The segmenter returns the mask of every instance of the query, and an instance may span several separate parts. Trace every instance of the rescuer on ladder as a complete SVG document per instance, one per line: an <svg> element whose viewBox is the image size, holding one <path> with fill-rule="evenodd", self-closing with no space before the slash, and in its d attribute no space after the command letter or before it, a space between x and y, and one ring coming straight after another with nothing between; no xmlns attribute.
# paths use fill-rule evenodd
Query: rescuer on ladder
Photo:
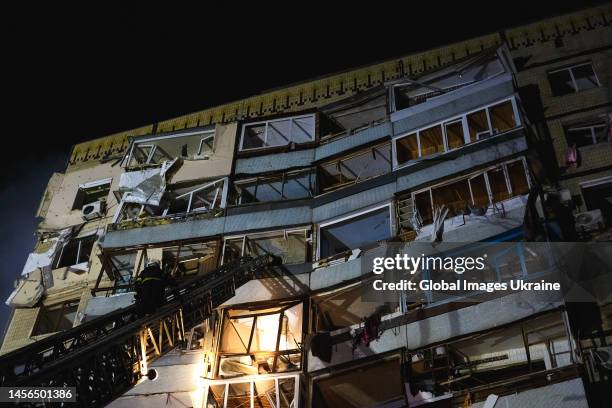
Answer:
<svg viewBox="0 0 612 408"><path fill-rule="evenodd" d="M173 286L176 284L173 278L168 275L163 273L158 260L151 259L135 280L136 304L137 312L140 317L147 314L152 314L156 309L165 303L165 288L170 285Z"/></svg>

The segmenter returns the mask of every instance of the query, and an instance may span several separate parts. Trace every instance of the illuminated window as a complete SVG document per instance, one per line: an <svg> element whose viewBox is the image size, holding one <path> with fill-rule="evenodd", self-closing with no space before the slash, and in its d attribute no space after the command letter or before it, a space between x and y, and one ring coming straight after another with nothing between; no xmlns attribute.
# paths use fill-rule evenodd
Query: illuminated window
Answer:
<svg viewBox="0 0 612 408"><path fill-rule="evenodd" d="M302 319L303 307L302 303L288 303L290 304L264 309L234 309L226 310L223 317L223 328L219 348L219 356L218 375L223 377L284 372L301 369L302 337Z"/></svg>

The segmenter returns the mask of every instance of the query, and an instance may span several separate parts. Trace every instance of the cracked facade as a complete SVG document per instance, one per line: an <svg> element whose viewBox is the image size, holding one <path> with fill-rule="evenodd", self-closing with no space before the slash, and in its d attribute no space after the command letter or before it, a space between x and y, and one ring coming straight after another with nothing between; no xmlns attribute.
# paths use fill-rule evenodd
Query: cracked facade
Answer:
<svg viewBox="0 0 612 408"><path fill-rule="evenodd" d="M132 281L152 258L179 281L211 272L220 265L247 255L273 254L283 262L274 272L237 288L235 296L189 332L189 346L161 356L150 365L160 373L157 382L143 381L113 402L112 406L167 405L170 398L191 406L224 407L318 407L483 406L490 393L531 407L545 395L550 406L575 407L600 406L587 395L604 381L591 372L586 354L577 354L584 337L565 303L519 293L475 304L457 305L426 291L411 300L400 294L392 303L365 302L360 290L370 276L359 259L369 252L376 252L384 242L430 242L441 230L443 242L523 242L530 191L555 196L576 215L576 240L606 240L606 220L612 220L612 7L601 6L290 87L74 146L66 172L52 175L38 210L38 240L7 303L13 309L0 352L6 353L135 302ZM387 328L371 343L354 348L351 334L363 327L365 317L380 315ZM593 309L610 339L612 308L604 301ZM523 272L509 258L499 276L500 281ZM536 240L564 240L546 233ZM414 393L414 377L425 387ZM436 210L446 208L444 219Z"/></svg>

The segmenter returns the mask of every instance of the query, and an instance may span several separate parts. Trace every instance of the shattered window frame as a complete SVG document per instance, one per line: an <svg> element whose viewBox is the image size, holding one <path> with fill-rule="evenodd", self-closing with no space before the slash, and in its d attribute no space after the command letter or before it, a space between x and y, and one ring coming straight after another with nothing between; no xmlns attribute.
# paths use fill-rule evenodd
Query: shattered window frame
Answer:
<svg viewBox="0 0 612 408"><path fill-rule="evenodd" d="M315 113L305 115L285 117L281 118L255 122L245 123L242 126L239 147L239 152L245 152L262 150L277 147L289 145L290 143L301 144L308 143L316 141L317 125L317 118ZM245 147L245 134L248 128L260 127L264 126L263 135L263 139L260 146L250 147ZM288 134L289 138L284 137L283 133L274 127L274 125L282 122L289 122ZM309 140L303 141L296 141L293 131L296 126L305 134L308 136ZM272 144L268 142L274 136L271 132L275 132L285 139L287 143L276 143ZM313 121L309 126L312 126L312 129L305 129L298 121L308 119ZM309 130L313 131L311 136Z"/></svg>
<svg viewBox="0 0 612 408"><path fill-rule="evenodd" d="M221 371L231 371L223 368L223 361L244 357L250 358L250 362L258 362L263 364L244 366L246 370L258 370L250 375L285 373L302 370L302 355L304 348L304 338L305 310L303 301L297 300L270 307L242 307L238 306L223 309L221 329L217 348L215 376L219 376ZM286 370L278 367L284 355L288 360L292 355L295 359L297 354L298 362L289 360L283 363L287 364ZM272 356L272 364L267 360ZM244 376L250 374L246 372L242 372ZM265 371L261 372L262 366Z"/></svg>
<svg viewBox="0 0 612 408"><path fill-rule="evenodd" d="M393 168L392 149L390 141L372 146L338 158L321 163L317 167L317 178L321 194L339 189L346 186L354 184L392 172ZM372 163L376 169L382 160L388 162L388 169L362 178L361 173L356 174L346 163L368 156L371 156L365 166L359 167L364 170ZM333 176L331 172L327 172L330 176L325 177L323 172L334 166L339 180L333 183L324 183L325 179L330 180Z"/></svg>
<svg viewBox="0 0 612 408"><path fill-rule="evenodd" d="M389 220L389 235L386 239L393 237L395 233L395 224L394 226L395 219L394 206L392 202L388 202L383 204L365 209L327 221L318 224L316 230L317 236L316 260L332 258L337 256L343 252L327 255L324 257L321 256L322 230L331 227L336 224L340 224L351 220L357 222L363 219L368 218L368 214L373 215L383 209L387 209ZM372 245L380 240L375 240L359 246L358 248L361 248L365 246Z"/></svg>
<svg viewBox="0 0 612 408"><path fill-rule="evenodd" d="M463 77L470 77L464 73L470 70L475 66L478 66L482 69L487 69L478 58L466 61L467 65L461 62L441 69L447 73L436 76L434 72L429 79L425 78L419 78L396 81L390 84L389 90L390 112L398 112L429 101L452 91L472 85L495 77L508 71L507 62L500 56L499 49L494 53L483 56L487 58L486 64L498 63L500 70L495 70L488 76L484 78L467 80ZM399 106L401 88L412 88L416 90L422 89L423 91L408 97L404 96L407 106ZM458 75L458 79L451 85L444 85L443 82L453 78L453 75ZM464 69L457 71L457 68L461 68L461 65L465 65ZM454 66L456 70L449 70Z"/></svg>
<svg viewBox="0 0 612 408"><path fill-rule="evenodd" d="M59 331L67 330L72 328L77 315L80 299L76 298L51 305L44 305L40 307L34 326L32 327L31 336L37 336L55 333ZM71 314L73 315L72 320L69 325L67 323Z"/></svg>
<svg viewBox="0 0 612 408"><path fill-rule="evenodd" d="M552 95L553 96L562 96L580 92L601 87L601 83L591 61L585 62L575 64L561 68L551 70L547 72L547 76ZM595 82L590 86L585 87L579 85L579 83L576 79L576 75L574 71L583 67L589 67ZM568 73L570 82L563 84L554 82L562 80L559 76ZM566 89L562 89L565 84Z"/></svg>
<svg viewBox="0 0 612 408"><path fill-rule="evenodd" d="M222 263L226 263L229 259L233 259L230 253L233 249L227 249L235 242L240 242L239 255L235 254L236 258L245 256L249 253L253 253L249 249L249 241L255 242L259 239L272 239L281 237L287 240L290 234L299 237L303 236L304 242L304 260L300 262L286 262L286 258L282 260L284 265L297 265L310 262L311 258L311 252L312 230L310 226L298 228L275 230L227 236L223 238L223 245L221 259ZM270 254L284 258L281 254ZM263 252L270 253L263 248Z"/></svg>
<svg viewBox="0 0 612 408"><path fill-rule="evenodd" d="M198 186L192 190L171 199L174 204L178 200L189 196L186 211L170 212L170 207L165 208L161 215L165 217L170 215L199 213L211 211L215 209L224 209L227 204L227 199L229 179L228 177L215 180L204 185ZM197 193L210 188L214 188L216 185L215 194L211 202L200 196L200 200L207 202L208 206L203 206L195 208L191 208L194 202L194 198L198 195ZM218 201L219 205L215 206ZM218 186L221 182L222 186Z"/></svg>
<svg viewBox="0 0 612 408"><path fill-rule="evenodd" d="M97 239L97 234L93 233L89 235L77 238L73 238L63 243L62 248L59 250L53 263L55 269L74 266L85 262L89 262L91 253ZM72 261L66 261L63 257L71 254L66 249L74 251L73 245L76 245L75 262L68 263ZM86 246L83 248L84 242Z"/></svg>
<svg viewBox="0 0 612 408"><path fill-rule="evenodd" d="M79 185L72 208L72 210L80 210L87 205L99 201L106 200L111 190L112 178L107 178L90 182Z"/></svg>
<svg viewBox="0 0 612 408"><path fill-rule="evenodd" d="M523 194L516 194L512 189L512 184L509 175L508 166L518 162L522 163L524 173L528 189L531 189L533 183L530 177L528 168L525 157L521 157L515 159L509 160L499 164L482 169L476 172L453 178L411 192L411 196L416 209L416 196L425 193L429 193L431 209L432 215L435 208L433 200L433 190L446 187L458 182L467 181L470 192L471 205L475 206L473 191L471 180L475 179L482 175L484 176L485 183L489 199L487 206L488 207L496 203L508 200ZM503 172L506 190L508 197L498 201L494 200L490 177L489 173L500 170ZM434 221L423 218L423 225L429 225ZM449 218L460 214L449 214Z"/></svg>
<svg viewBox="0 0 612 408"><path fill-rule="evenodd" d="M300 374L267 374L254 377L241 377L224 379L206 380L204 384L203 399L203 407L231 408L242 407L258 407L269 406L277 408L296 408L300 400ZM249 389L246 393L239 395L232 395L232 387L239 388L237 385L243 385L242 389ZM261 390L258 388L267 385L268 389ZM287 398L287 392L292 393L293 397Z"/></svg>
<svg viewBox="0 0 612 408"><path fill-rule="evenodd" d="M241 205L253 203L258 203L291 200L295 200L314 197L316 194L316 179L315 168L309 168L305 169L285 172L275 175L259 176L233 181L233 192L235 195L230 201L235 205ZM260 186L269 185L271 189L278 193L278 199L270 199L258 200L257 195L260 190ZM300 196L289 196L287 186L291 181L295 181L307 194ZM308 177L308 185L304 185L299 179ZM280 185L280 189L275 188L273 184ZM249 188L253 188L253 193L249 192Z"/></svg>
<svg viewBox="0 0 612 408"><path fill-rule="evenodd" d="M423 158L443 154L456 149L459 149L471 143L473 143L491 136L502 134L522 126L522 122L517 103L516 98L512 96L479 107L452 117L412 130L392 139L393 161L393 169L395 170L407 165L417 162ZM441 129L444 147L443 151L439 151L431 154L423 155L421 139L421 133L437 127ZM512 115L515 123L513 127L495 132L491 110L506 104L510 101L512 108ZM400 155L399 153L398 144L402 139L414 136L416 135L418 158L406 160L400 163L399 159ZM472 114L477 113L483 111L486 113L489 130L480 132L476 135L476 140L472 140L468 118ZM447 129L447 125L454 124L461 121L463 129L463 145L453 148L449 148Z"/></svg>
<svg viewBox="0 0 612 408"><path fill-rule="evenodd" d="M164 160L172 160L178 157L189 160L196 160L207 159L210 155L214 153L214 145L216 134L215 129L203 130L167 135L147 137L133 140L129 149L129 153L125 160L125 168L130 169L146 166L157 166L163 163ZM160 141L185 138L190 137L199 137L195 154L185 156L179 153L174 157L169 153L164 150L164 148L155 143ZM162 159L158 161L154 158L156 154L160 154ZM202 151L205 145L208 148L203 155ZM149 149L148 151L142 149L144 148Z"/></svg>

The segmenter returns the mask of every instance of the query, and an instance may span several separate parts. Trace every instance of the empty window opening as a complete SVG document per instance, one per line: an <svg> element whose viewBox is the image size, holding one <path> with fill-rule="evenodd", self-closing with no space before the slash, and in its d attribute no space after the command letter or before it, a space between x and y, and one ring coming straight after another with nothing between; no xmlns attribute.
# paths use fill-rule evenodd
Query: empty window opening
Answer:
<svg viewBox="0 0 612 408"><path fill-rule="evenodd" d="M506 382L506 387L513 389L515 384L507 383L515 378L519 381L525 382L523 375L541 372L543 380L548 374L544 371L572 364L572 352L571 341L561 313L550 313L545 315L507 327L473 335L448 343L420 349L406 356L411 365L411 377L406 379L409 402L416 402L415 398L420 398L419 405L434 401L436 397L468 389L476 389L471 395L473 401L483 401L491 391L485 385Z"/></svg>
<svg viewBox="0 0 612 408"><path fill-rule="evenodd" d="M313 197L315 194L316 179L312 170L289 172L274 176L265 176L244 180L239 180L234 183L234 190L232 196L232 202L237 205L242 204L258 202L267 202L306 198Z"/></svg>
<svg viewBox="0 0 612 408"><path fill-rule="evenodd" d="M335 221L321 225L319 229L319 258L323 259L334 255L388 239L392 236L391 225L390 205L384 206L346 219Z"/></svg>
<svg viewBox="0 0 612 408"><path fill-rule="evenodd" d="M449 211L449 216L454 216L473 213L483 215L489 207L495 203L500 202L519 195L524 195L529 192L530 184L525 162L522 158L505 163L501 165L435 186L418 191L412 194L413 204L424 226L433 222L433 212L436 207L446 206Z"/></svg>
<svg viewBox="0 0 612 408"><path fill-rule="evenodd" d="M214 146L215 136L214 131L206 131L192 133L149 138L133 142L127 162L127 167L152 166L156 166L167 160L172 160L176 158L181 158L185 160L192 160L205 159L214 153Z"/></svg>
<svg viewBox="0 0 612 408"><path fill-rule="evenodd" d="M219 354L218 375L222 377L230 377L284 372L299 370L301 366L302 338L302 321L303 307L302 303L289 303L291 304L265 309L234 309L226 310L223 317L223 327L219 347Z"/></svg>
<svg viewBox="0 0 612 408"><path fill-rule="evenodd" d="M299 375L281 375L274 378L260 377L256 379L246 380L215 380L209 381L208 395L206 395L205 407L226 408L258 407L283 408L294 408L298 406L299 396Z"/></svg>
<svg viewBox="0 0 612 408"><path fill-rule="evenodd" d="M162 250L162 269L175 278L186 278L197 275L204 275L214 270L217 266L219 251L219 244L216 240L202 243L186 243L170 247L164 247Z"/></svg>
<svg viewBox="0 0 612 408"><path fill-rule="evenodd" d="M97 234L93 234L86 237L74 239L72 239L65 243L60 250L55 262L55 268L67 267L85 262L88 262L95 242L97 238Z"/></svg>
<svg viewBox="0 0 612 408"><path fill-rule="evenodd" d="M491 53L485 56L480 55L462 63L455 64L438 72L418 78L415 80L393 85L392 90L394 106L394 111L399 111L435 98L443 94L495 76L504 72L504 66L495 53Z"/></svg>
<svg viewBox="0 0 612 408"><path fill-rule="evenodd" d="M405 401L401 371L400 357L396 356L383 358L375 363L359 364L340 372L336 371L319 379L315 378L313 385L313 406L320 408L360 408L393 407L405 406Z"/></svg>
<svg viewBox="0 0 612 408"><path fill-rule="evenodd" d="M296 117L279 119L249 124L245 124L242 129L240 148L241 151L255 149L288 145L290 143L300 144L315 141L315 114Z"/></svg>
<svg viewBox="0 0 612 408"><path fill-rule="evenodd" d="M197 186L171 188L166 197L167 206L163 212L164 216L168 214L193 213L196 212L207 212L216 209L225 208L226 203L227 185L227 178L204 183Z"/></svg>
<svg viewBox="0 0 612 408"><path fill-rule="evenodd" d="M226 263L246 255L255 256L259 256L269 254L280 258L285 265L300 264L310 261L310 230L304 229L299 230L291 230L257 233L234 237L227 237L224 242L223 262Z"/></svg>
<svg viewBox="0 0 612 408"><path fill-rule="evenodd" d="M111 186L111 178L84 184L79 186L72 208L73 210L77 209L81 209L86 205L100 201L104 201L107 199Z"/></svg>
<svg viewBox="0 0 612 408"><path fill-rule="evenodd" d="M351 155L319 165L319 175L320 185L323 192L329 191L390 172L392 168L391 157L391 147L390 143L387 143L363 150Z"/></svg>
<svg viewBox="0 0 612 408"><path fill-rule="evenodd" d="M37 320L32 332L32 336L47 334L70 329L73 325L77 312L79 304L79 300L77 299L50 306L42 306L39 311Z"/></svg>
<svg viewBox="0 0 612 408"><path fill-rule="evenodd" d="M560 96L599 87L600 85L599 81L591 63L589 62L551 71L548 74L548 78L553 96Z"/></svg>

